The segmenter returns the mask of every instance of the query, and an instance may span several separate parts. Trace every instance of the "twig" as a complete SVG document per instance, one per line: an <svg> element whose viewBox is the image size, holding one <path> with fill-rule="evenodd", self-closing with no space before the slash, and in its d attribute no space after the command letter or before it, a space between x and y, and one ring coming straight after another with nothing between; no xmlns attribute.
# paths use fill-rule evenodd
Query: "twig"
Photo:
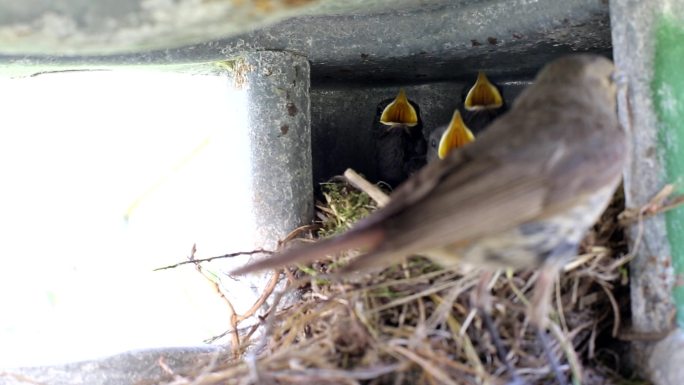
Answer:
<svg viewBox="0 0 684 385"><path fill-rule="evenodd" d="M178 267L182 265L191 264L195 264L212 261L213 260L227 258L231 258L243 255L266 254L273 254L274 251L262 249L257 249L250 251L236 252L223 255L200 259L191 259L171 265L166 266L154 269L153 271L159 271Z"/></svg>
<svg viewBox="0 0 684 385"><path fill-rule="evenodd" d="M166 363L163 356L161 356L157 361L158 366L167 374L171 376L176 376L176 375L172 369Z"/></svg>
<svg viewBox="0 0 684 385"><path fill-rule="evenodd" d="M646 218L667 212L683 205L684 203L684 195L677 195L670 198L674 191L674 186L671 184L667 184L644 205L637 209L626 209L618 215L619 223L623 226L625 226Z"/></svg>
<svg viewBox="0 0 684 385"><path fill-rule="evenodd" d="M581 382L582 376L582 367L578 356L571 342L564 335L562 331L557 324L549 321L548 327L551 332L559 343L561 348L565 353L573 378L572 384Z"/></svg>
<svg viewBox="0 0 684 385"><path fill-rule="evenodd" d="M351 184L358 189L367 194L377 203L379 207L383 207L388 203L390 199L388 195L386 194L376 186L367 181L367 180L350 168L344 172L344 176L349 182Z"/></svg>
<svg viewBox="0 0 684 385"><path fill-rule="evenodd" d="M218 282L215 281L210 274L205 271L200 263L193 258L196 252L196 245L193 245L188 262L193 263L196 269L207 281L227 306L229 312L229 316L231 329L229 333L231 341L231 349L234 358L239 357L240 349L240 341L238 331L238 317L234 307L231 302L222 291Z"/></svg>
<svg viewBox="0 0 684 385"><path fill-rule="evenodd" d="M630 252L617 260L610 266L611 270L630 262L635 258L641 245L644 229L644 219L673 209L684 204L684 195L675 196L671 201L666 203L665 201L674 191L674 186L671 184L667 184L644 205L638 209L626 209L618 215L618 221L621 226L625 227L635 222L637 225L637 233Z"/></svg>
<svg viewBox="0 0 684 385"><path fill-rule="evenodd" d="M274 291L279 281L280 275L280 271L276 270L272 276L270 280L260 296L255 302L250 309L245 312L244 314L237 316L237 321L238 323L254 315L258 309L262 306Z"/></svg>
<svg viewBox="0 0 684 385"><path fill-rule="evenodd" d="M292 241L300 234L306 231L314 230L315 229L320 228L320 224L313 224L309 225L304 225L296 228L286 235L282 240L278 241L278 251L280 251L283 246ZM304 239L299 239L302 240Z"/></svg>
<svg viewBox="0 0 684 385"><path fill-rule="evenodd" d="M566 333L568 332L568 328L564 310L562 301L561 284L562 284L560 280L556 280L555 285L554 283L555 289L556 301L557 313L559 317L560 325L562 326L562 330Z"/></svg>
<svg viewBox="0 0 684 385"><path fill-rule="evenodd" d="M391 345L387 347L403 356L412 361L423 368L426 372L430 374L436 379L440 381L440 383L452 385L457 385L457 383L450 378L447 374L435 365L435 363L429 360L422 357L416 353L410 350L398 345Z"/></svg>
<svg viewBox="0 0 684 385"><path fill-rule="evenodd" d="M271 335L275 320L277 307L289 288L284 288L284 289L276 293L273 303L264 320L265 325L265 329L258 344L244 357L244 361L248 369L248 378L254 382L252 383L260 383L260 374L257 365L257 355L263 351L268 344L269 338Z"/></svg>
<svg viewBox="0 0 684 385"><path fill-rule="evenodd" d="M641 341L652 342L661 340L668 336L675 328L673 327L668 330L652 332L641 332L623 331L618 334L616 338L622 341Z"/></svg>
<svg viewBox="0 0 684 385"><path fill-rule="evenodd" d="M280 275L282 268L274 271L273 275L267 285L263 290L259 298L255 302L250 309L243 314L236 317L238 323L248 318L252 317L271 295L275 289L280 279ZM279 248L280 248L293 239L302 232L310 229L314 226L308 225L304 226L301 226L292 231L281 241L279 241Z"/></svg>
<svg viewBox="0 0 684 385"><path fill-rule="evenodd" d="M614 316L614 319L612 331L612 336L613 338L617 337L621 324L621 319L619 306L617 301L611 291L609 287L603 282L599 282L599 286L603 289L605 293L608 298L612 308Z"/></svg>

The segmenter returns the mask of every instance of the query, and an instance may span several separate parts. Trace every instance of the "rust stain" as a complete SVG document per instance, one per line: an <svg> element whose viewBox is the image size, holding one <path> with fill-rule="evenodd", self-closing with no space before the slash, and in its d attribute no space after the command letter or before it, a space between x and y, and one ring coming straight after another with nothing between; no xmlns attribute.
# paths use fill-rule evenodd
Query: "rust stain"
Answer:
<svg viewBox="0 0 684 385"><path fill-rule="evenodd" d="M318 0L253 0L253 5L255 9L261 12L266 13L272 12L277 9L284 8L296 8L318 2Z"/></svg>
<svg viewBox="0 0 684 385"><path fill-rule="evenodd" d="M266 13L271 12L273 11L275 7L272 1L270 0L256 0L253 2L254 6L258 11Z"/></svg>
<svg viewBox="0 0 684 385"><path fill-rule="evenodd" d="M283 2L286 6L295 7L303 6L311 3L318 2L318 0L283 0Z"/></svg>
<svg viewBox="0 0 684 385"><path fill-rule="evenodd" d="M245 88L247 84L247 78L248 74L254 70L253 66L252 66L244 60L238 59L235 63L233 69L233 84L236 89L241 90Z"/></svg>
<svg viewBox="0 0 684 385"><path fill-rule="evenodd" d="M287 103L287 107L288 115L290 116L294 116L297 114L298 110L294 103Z"/></svg>

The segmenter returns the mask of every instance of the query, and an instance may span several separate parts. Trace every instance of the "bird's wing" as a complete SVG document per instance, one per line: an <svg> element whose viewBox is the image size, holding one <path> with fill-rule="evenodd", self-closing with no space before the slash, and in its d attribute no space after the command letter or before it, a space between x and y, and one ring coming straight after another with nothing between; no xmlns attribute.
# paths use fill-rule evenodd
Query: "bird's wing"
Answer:
<svg viewBox="0 0 684 385"><path fill-rule="evenodd" d="M467 159L466 154L458 154L462 157L457 164L451 159L450 163L424 171L438 174L427 178L424 184L419 183L419 178L410 180L417 185L399 189L391 198L390 204L369 218L366 223L361 223L362 228L383 228L385 240L376 248L352 261L345 270L350 271L386 265L389 261L449 245L474 241L485 235L497 233L533 219L544 212L548 190L548 180L543 169L543 162L535 163L524 162L516 163L504 163L492 158L480 156L473 159Z"/></svg>
<svg viewBox="0 0 684 385"><path fill-rule="evenodd" d="M610 119L605 120L597 119L597 126L582 131L580 141L561 137L546 143L528 143L515 150L514 142L507 148L486 138L453 152L445 161L432 163L396 191L388 205L361 224L364 228L381 227L385 230L385 241L376 249L356 259L344 270L356 270L378 265L385 265L387 261L445 246L464 245L486 235L495 234L527 222L558 214L581 202L594 193L607 187L617 187L625 157L624 138L616 128L602 127L601 124L617 124ZM493 127L491 134L500 136L499 128Z"/></svg>

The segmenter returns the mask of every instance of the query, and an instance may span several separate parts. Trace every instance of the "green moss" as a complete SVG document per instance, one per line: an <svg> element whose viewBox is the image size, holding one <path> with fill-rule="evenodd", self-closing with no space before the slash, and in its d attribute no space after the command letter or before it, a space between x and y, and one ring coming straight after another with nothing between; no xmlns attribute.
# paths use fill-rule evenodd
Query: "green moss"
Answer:
<svg viewBox="0 0 684 385"><path fill-rule="evenodd" d="M656 29L654 67L652 87L654 103L659 122L658 128L661 151L665 166L665 176L667 180L675 183L680 194L684 187L683 181L684 171L684 72L682 68L684 57L684 28L682 28L682 21L671 17L663 17L659 22ZM666 215L666 223L669 241L671 248L674 270L678 277L684 275L684 210L671 210ZM680 327L684 327L684 286L675 286L673 294L677 310L677 321Z"/></svg>
<svg viewBox="0 0 684 385"><path fill-rule="evenodd" d="M321 237L326 237L341 233L349 229L355 222L371 213L377 207L368 195L355 189L344 182L330 182L321 184L321 190L326 201L323 205L319 205L319 209L325 214L322 220L322 225L318 235Z"/></svg>

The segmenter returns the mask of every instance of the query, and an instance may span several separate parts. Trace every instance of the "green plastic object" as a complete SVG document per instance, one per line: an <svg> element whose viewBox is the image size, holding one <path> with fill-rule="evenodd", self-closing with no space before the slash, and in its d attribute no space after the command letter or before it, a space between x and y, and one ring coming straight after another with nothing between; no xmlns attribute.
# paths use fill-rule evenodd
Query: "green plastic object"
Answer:
<svg viewBox="0 0 684 385"><path fill-rule="evenodd" d="M660 147L660 154L665 166L665 180L675 184L678 193L684 192L684 21L670 16L664 16L659 21L656 28L652 89L654 104L660 127L658 127ZM675 284L673 290L674 301L677 311L677 323L680 328L684 326L684 285L678 284L684 276L684 208L666 212L666 222L668 239L671 247L673 266L675 273Z"/></svg>

